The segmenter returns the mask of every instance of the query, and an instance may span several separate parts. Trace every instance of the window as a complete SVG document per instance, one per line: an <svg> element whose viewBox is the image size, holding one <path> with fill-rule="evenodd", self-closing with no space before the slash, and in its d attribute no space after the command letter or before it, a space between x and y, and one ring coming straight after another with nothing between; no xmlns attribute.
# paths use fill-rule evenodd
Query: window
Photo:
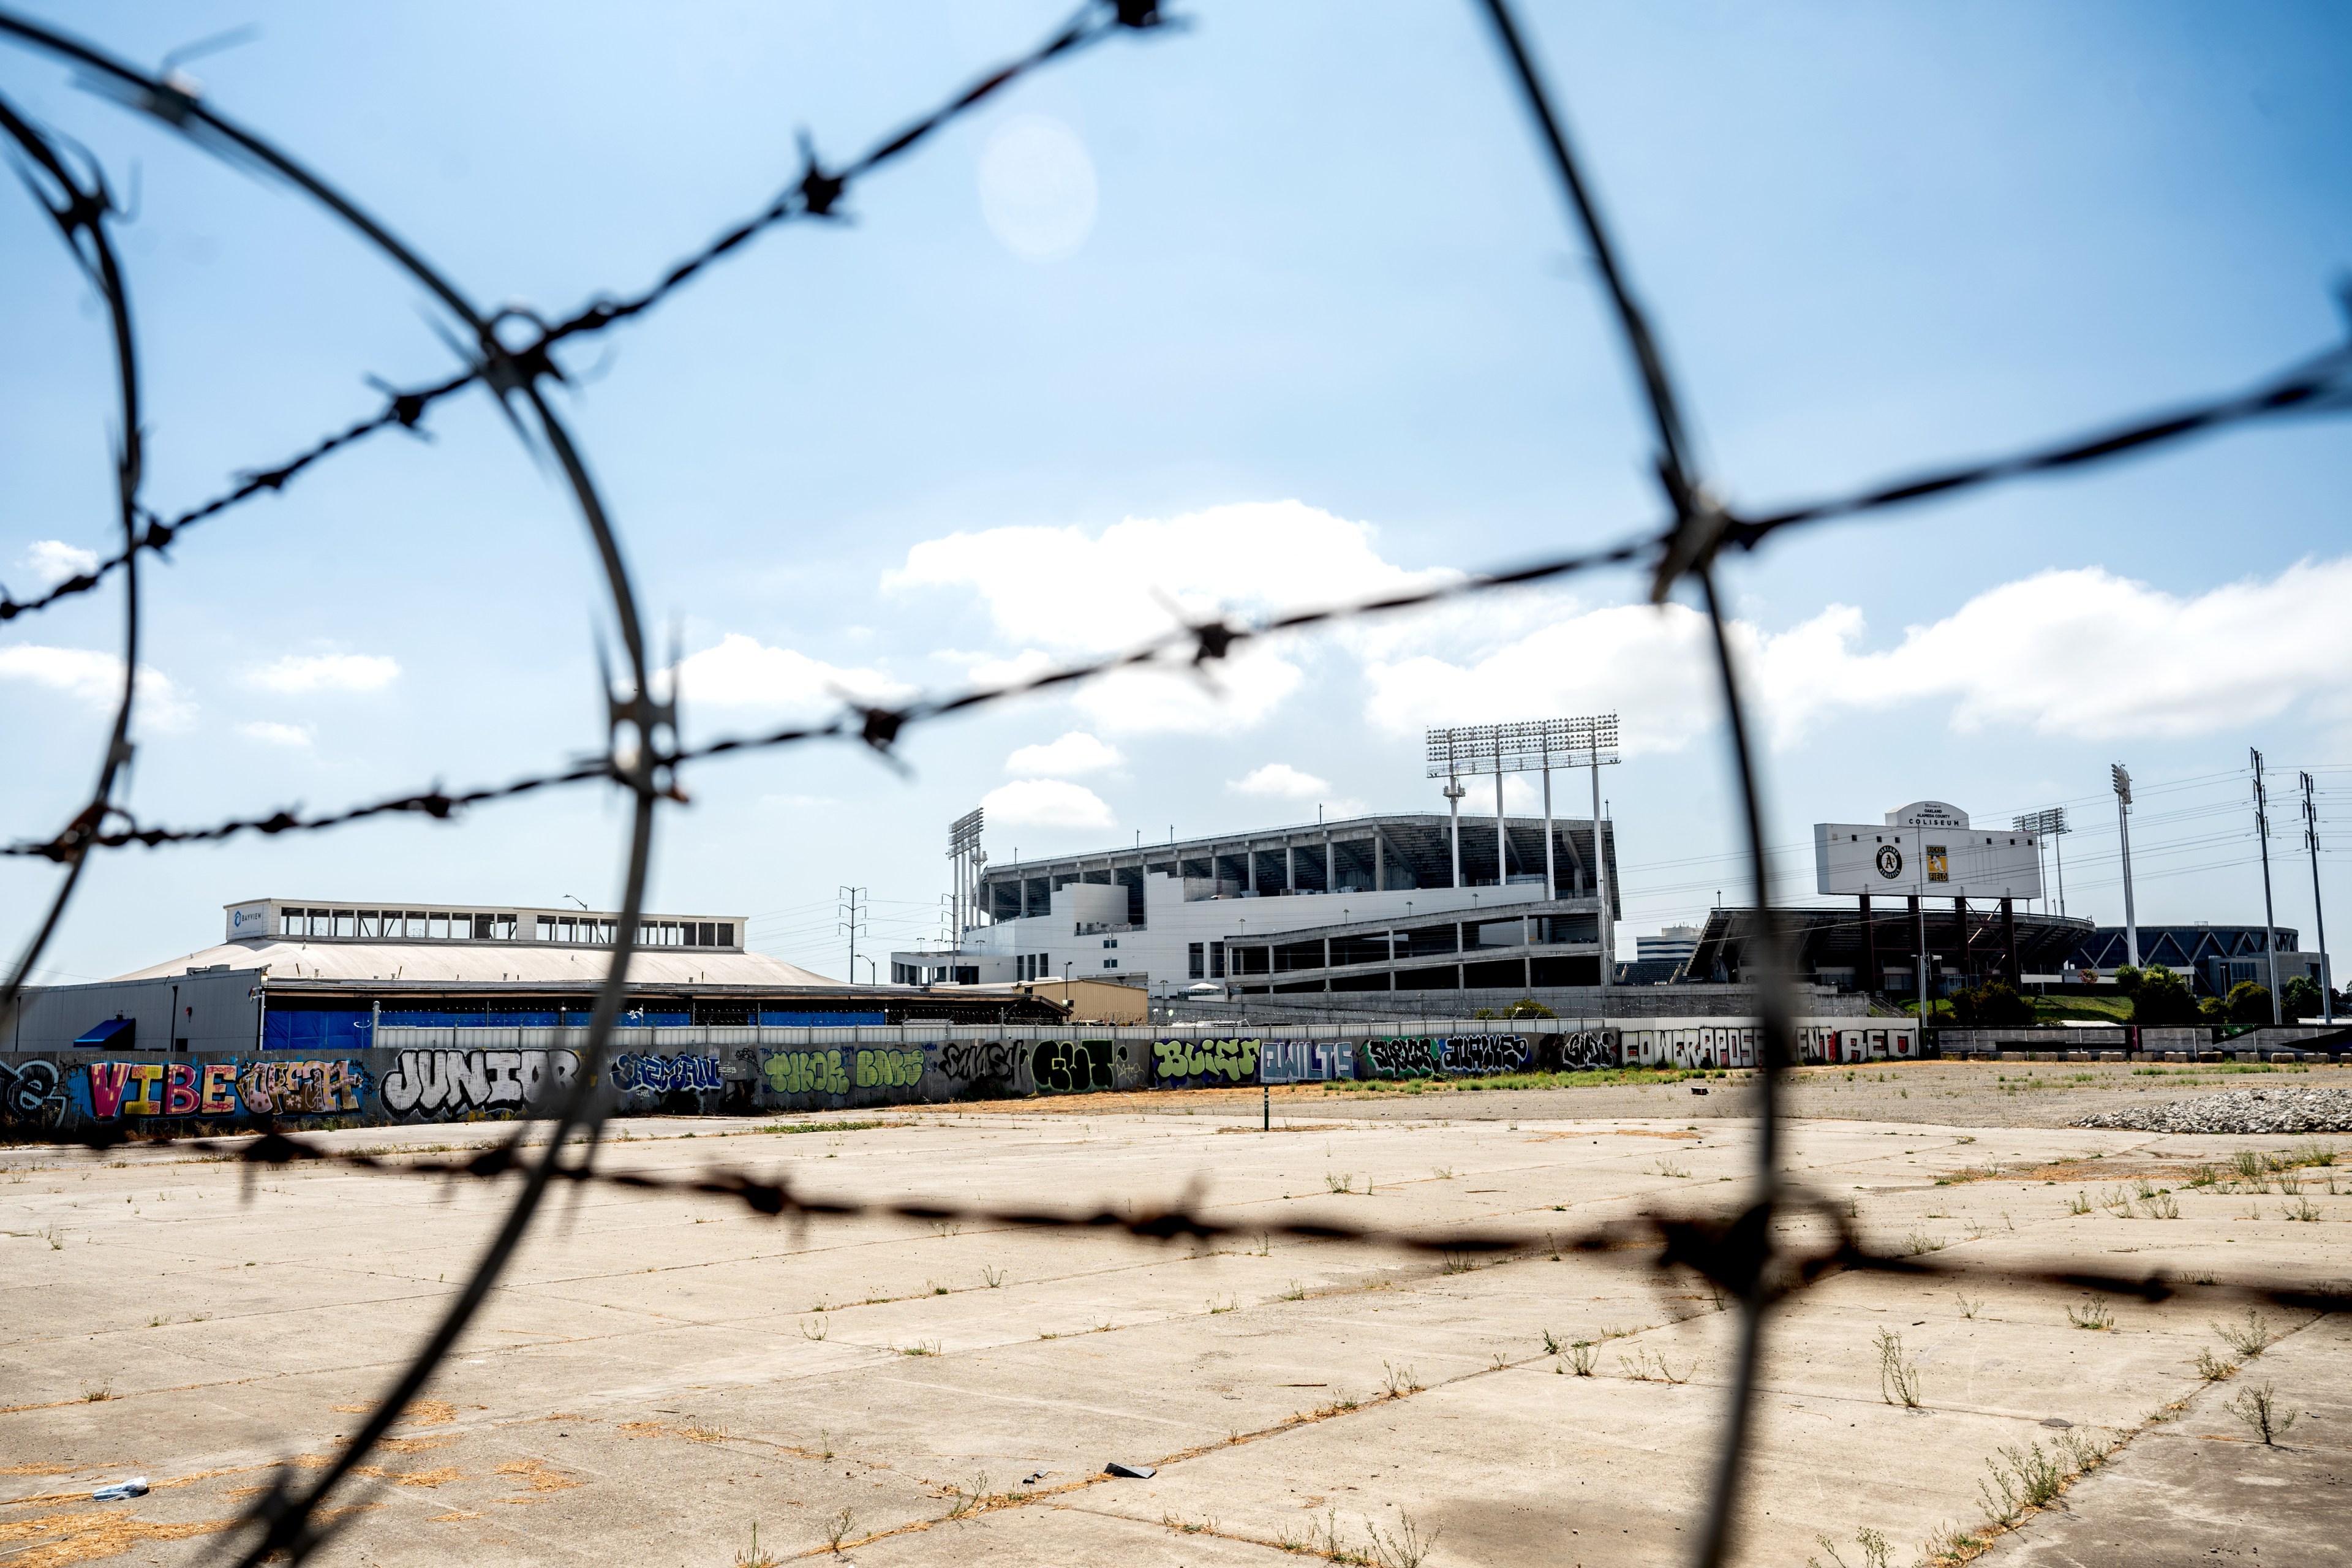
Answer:
<svg viewBox="0 0 2352 1568"><path fill-rule="evenodd" d="M1224 944L1221 942L1213 942L1209 944L1210 959L1209 978L1223 978L1225 974L1225 956Z"/></svg>
<svg viewBox="0 0 2352 1568"><path fill-rule="evenodd" d="M541 942L551 942L555 940L556 921L552 917L541 916L536 920L536 939Z"/></svg>
<svg viewBox="0 0 2352 1568"><path fill-rule="evenodd" d="M1039 977L1050 977L1052 969L1049 953L1042 952L1033 955Z"/></svg>
<svg viewBox="0 0 2352 1568"><path fill-rule="evenodd" d="M338 937L351 937L356 933L356 916L351 911L339 911L332 916L332 933Z"/></svg>
<svg viewBox="0 0 2352 1568"><path fill-rule="evenodd" d="M699 944L706 947L716 945L716 928L713 922L698 922Z"/></svg>
<svg viewBox="0 0 2352 1568"><path fill-rule="evenodd" d="M435 940L447 940L451 934L451 916L446 911L435 911L428 914L428 938Z"/></svg>
<svg viewBox="0 0 2352 1568"><path fill-rule="evenodd" d="M1115 959L1103 960L1103 968L1107 970L1115 970L1118 968L1118 961Z"/></svg>
<svg viewBox="0 0 2352 1568"><path fill-rule="evenodd" d="M1205 974L1205 943L1194 942L1188 945L1188 978L1202 979Z"/></svg>
<svg viewBox="0 0 2352 1568"><path fill-rule="evenodd" d="M510 913L501 913L491 918L493 939L506 941L517 940L519 933L519 922L517 917Z"/></svg>
<svg viewBox="0 0 2352 1568"><path fill-rule="evenodd" d="M732 922L719 922L717 927L718 938L717 946L730 947L734 944L734 927Z"/></svg>
<svg viewBox="0 0 2352 1568"><path fill-rule="evenodd" d="M405 934L409 939L423 940L427 936L427 918L425 911L407 911L405 918Z"/></svg>
<svg viewBox="0 0 2352 1568"><path fill-rule="evenodd" d="M1118 945L1118 939L1105 939L1102 944L1105 949L1116 949Z"/></svg>
<svg viewBox="0 0 2352 1568"><path fill-rule="evenodd" d="M473 940L490 940L492 917L485 914L477 914L472 918Z"/></svg>

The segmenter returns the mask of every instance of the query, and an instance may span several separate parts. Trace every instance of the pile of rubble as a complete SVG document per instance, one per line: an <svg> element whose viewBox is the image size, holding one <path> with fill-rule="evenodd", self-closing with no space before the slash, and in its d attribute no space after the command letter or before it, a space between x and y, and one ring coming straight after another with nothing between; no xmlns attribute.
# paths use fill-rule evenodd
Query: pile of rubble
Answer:
<svg viewBox="0 0 2352 1568"><path fill-rule="evenodd" d="M2294 1087L2233 1090L2082 1117L2074 1125L2085 1128L2147 1130L2160 1132L2235 1134L2352 1131L2352 1088Z"/></svg>

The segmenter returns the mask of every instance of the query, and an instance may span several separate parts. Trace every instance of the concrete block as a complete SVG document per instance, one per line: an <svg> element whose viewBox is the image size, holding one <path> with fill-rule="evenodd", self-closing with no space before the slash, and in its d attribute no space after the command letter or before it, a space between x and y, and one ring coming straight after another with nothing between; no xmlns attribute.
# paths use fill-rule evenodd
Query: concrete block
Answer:
<svg viewBox="0 0 2352 1568"><path fill-rule="evenodd" d="M2121 1062L2126 1059L2126 1053L2122 1050L2103 1050L2097 1053L2097 1059L2106 1062Z"/></svg>

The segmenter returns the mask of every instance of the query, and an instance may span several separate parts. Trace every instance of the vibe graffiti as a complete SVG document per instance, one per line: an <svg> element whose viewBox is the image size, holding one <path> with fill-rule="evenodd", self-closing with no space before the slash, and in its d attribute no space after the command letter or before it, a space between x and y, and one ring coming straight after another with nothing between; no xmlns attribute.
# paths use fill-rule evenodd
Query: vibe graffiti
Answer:
<svg viewBox="0 0 2352 1568"><path fill-rule="evenodd" d="M913 1088L919 1085L925 1064L924 1051L919 1047L906 1049L862 1048L856 1050L853 1081L859 1088L893 1087Z"/></svg>
<svg viewBox="0 0 2352 1568"><path fill-rule="evenodd" d="M542 1101L571 1084L578 1073L578 1057L570 1050L479 1050L430 1049L400 1051L395 1068L384 1076L379 1088L383 1104L396 1114L481 1111L514 1110Z"/></svg>
<svg viewBox="0 0 2352 1568"><path fill-rule="evenodd" d="M62 1116L66 1102L62 1088L64 1076L54 1061L34 1060L12 1066L0 1062L0 1121L52 1124Z"/></svg>
<svg viewBox="0 0 2352 1568"><path fill-rule="evenodd" d="M1156 1075L1160 1081L1202 1079L1237 1083L1255 1080L1260 1045L1256 1039L1213 1039L1198 1041L1167 1040L1153 1042Z"/></svg>
<svg viewBox="0 0 2352 1568"><path fill-rule="evenodd" d="M846 1095L851 1087L839 1050L779 1051L762 1053L761 1071L771 1090L780 1094L807 1094Z"/></svg>
<svg viewBox="0 0 2352 1568"><path fill-rule="evenodd" d="M609 1072L613 1085L625 1094L664 1095L672 1092L718 1092L723 1086L718 1058L690 1053L669 1057L630 1053L616 1057Z"/></svg>
<svg viewBox="0 0 2352 1568"><path fill-rule="evenodd" d="M957 1041L940 1046L937 1061L938 1069L949 1079L964 1083L989 1081L1011 1082L1020 1069L1017 1047L1003 1041Z"/></svg>
<svg viewBox="0 0 2352 1568"><path fill-rule="evenodd" d="M1517 1036L1472 1036L1449 1037L1443 1042L1444 1070L1450 1075L1474 1076L1520 1071L1528 1063L1527 1041Z"/></svg>
<svg viewBox="0 0 2352 1568"><path fill-rule="evenodd" d="M366 1066L357 1059L261 1059L209 1062L98 1061L89 1063L84 1072L89 1114L99 1120L154 1116L330 1115L360 1111L372 1085Z"/></svg>
<svg viewBox="0 0 2352 1568"><path fill-rule="evenodd" d="M1440 1041L1427 1037L1371 1039L1362 1043L1359 1052L1359 1077L1371 1079L1422 1079L1437 1077L1444 1068Z"/></svg>
<svg viewBox="0 0 2352 1568"><path fill-rule="evenodd" d="M1113 1056L1124 1060L1124 1049L1108 1041L1057 1041L1040 1043L1032 1056L1032 1072L1035 1089L1041 1094L1084 1092L1112 1089L1117 1087Z"/></svg>

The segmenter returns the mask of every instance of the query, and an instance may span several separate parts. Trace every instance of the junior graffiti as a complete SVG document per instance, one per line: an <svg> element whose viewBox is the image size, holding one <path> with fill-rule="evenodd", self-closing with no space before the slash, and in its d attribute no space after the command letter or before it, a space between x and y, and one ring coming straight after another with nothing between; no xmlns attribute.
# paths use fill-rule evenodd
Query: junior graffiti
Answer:
<svg viewBox="0 0 2352 1568"><path fill-rule="evenodd" d="M384 1105L395 1114L514 1110L548 1100L572 1083L578 1072L577 1054L568 1050L401 1050L395 1067L382 1079L381 1096Z"/></svg>
<svg viewBox="0 0 2352 1568"><path fill-rule="evenodd" d="M1163 1040L1153 1043L1156 1076L1161 1083L1198 1079L1202 1081L1237 1083L1255 1080L1260 1043L1255 1039L1213 1039L1198 1041Z"/></svg>

